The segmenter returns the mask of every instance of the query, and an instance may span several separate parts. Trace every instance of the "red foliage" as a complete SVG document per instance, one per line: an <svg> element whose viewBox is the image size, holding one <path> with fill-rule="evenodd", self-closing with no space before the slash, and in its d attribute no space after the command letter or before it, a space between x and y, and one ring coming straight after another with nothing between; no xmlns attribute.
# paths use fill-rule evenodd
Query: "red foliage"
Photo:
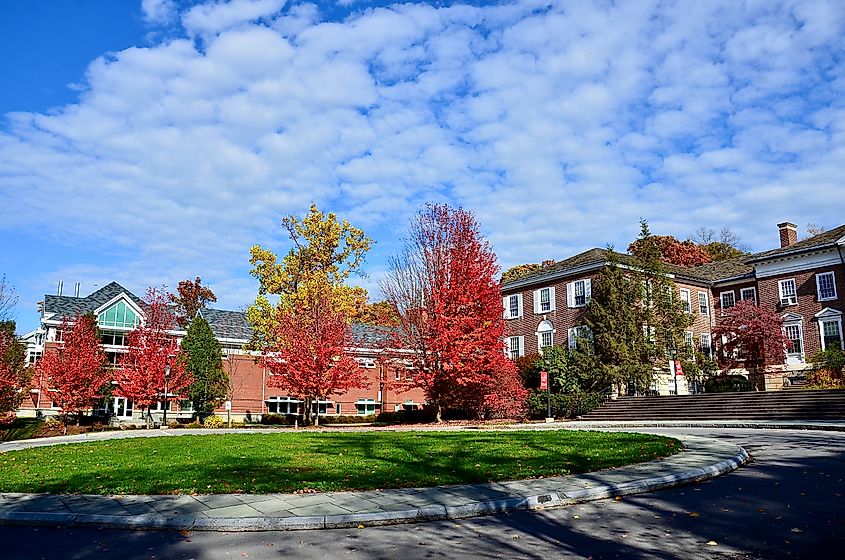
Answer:
<svg viewBox="0 0 845 560"><path fill-rule="evenodd" d="M402 319L402 338L397 345L415 350L414 356L402 356L416 363L412 384L423 389L429 402L438 407L460 408L484 415L511 415L519 413L527 393L520 380L515 364L504 355L503 341L504 325L500 287L495 277L499 270L495 254L480 233L478 224L471 213L462 209L455 210L445 205L429 205L419 215L412 227L411 235L417 254L405 264L407 269L419 271L418 285L424 286L416 308L401 300L400 294L413 292L401 286L403 282L407 284L408 272L394 273L393 281L386 284L388 297L404 312Z"/></svg>
<svg viewBox="0 0 845 560"><path fill-rule="evenodd" d="M185 369L184 361L179 358L181 350L175 338L167 332L175 327L175 319L168 306L165 296L153 287L146 292L145 321L128 334L128 352L119 363L117 395L133 400L135 407L147 408L164 398L165 380L165 368L168 364L171 368L167 386L168 398L181 397L181 393L193 382L192 376Z"/></svg>
<svg viewBox="0 0 845 560"><path fill-rule="evenodd" d="M683 242L672 236L651 236L650 239L657 244L661 254L661 260L667 263L685 267L693 267L712 262L712 258L706 249L690 240L683 241ZM629 253L636 255L640 249L642 241L638 239L629 245L628 250Z"/></svg>
<svg viewBox="0 0 845 560"><path fill-rule="evenodd" d="M177 289L177 294L168 294L168 298L170 302L175 304L177 310L176 323L184 329L203 307L209 302L216 302L217 298L211 289L201 285L201 277L196 277L195 281L187 280L179 282Z"/></svg>
<svg viewBox="0 0 845 560"><path fill-rule="evenodd" d="M77 316L72 319L64 318L61 325L62 341L60 348L46 352L36 365L36 369L42 377L47 379L50 387L59 391L51 394L51 399L60 405L64 413L81 412L91 408L102 395L103 386L111 381L111 375L105 366L105 354L101 348L96 320L92 315Z"/></svg>
<svg viewBox="0 0 845 560"><path fill-rule="evenodd" d="M269 381L270 385L285 390L291 395L304 400L306 405L305 416L310 419L310 404L316 399L326 399L333 395L340 395L353 388L366 388L370 385L357 362L345 352L353 345L351 330L344 312L332 309L329 298L319 299L309 306L297 306L289 310L281 311L276 315L271 341L263 353L262 362L273 374Z"/></svg>
<svg viewBox="0 0 845 560"><path fill-rule="evenodd" d="M749 367L760 368L774 364L783 364L786 357L786 349L791 347L791 343L786 337L783 331L783 321L774 310L757 306L752 300L744 300L736 303L736 305L724 311L724 315L720 317L712 332L719 351L719 363L725 370L738 367ZM721 342L724 335L726 342Z"/></svg>
<svg viewBox="0 0 845 560"><path fill-rule="evenodd" d="M13 347L17 342L13 334L0 329L0 413L12 411L16 410L25 396L25 392L19 390L26 388L27 377L22 370L20 371L6 360L7 355L11 353Z"/></svg>

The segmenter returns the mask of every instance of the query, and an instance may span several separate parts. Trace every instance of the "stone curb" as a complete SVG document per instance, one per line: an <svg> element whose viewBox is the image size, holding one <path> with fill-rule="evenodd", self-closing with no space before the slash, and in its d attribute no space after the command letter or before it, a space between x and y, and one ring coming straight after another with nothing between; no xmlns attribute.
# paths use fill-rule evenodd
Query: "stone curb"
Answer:
<svg viewBox="0 0 845 560"><path fill-rule="evenodd" d="M248 531L305 530L387 525L436 520L456 519L524 510L535 510L657 490L709 479L734 470L748 462L751 458L743 447L719 442L720 447L732 448L733 455L701 466L683 467L670 474L614 483L598 484L589 488L473 502L467 504L452 506L433 503L427 506L405 510L364 513L334 514L321 516L265 517L210 517L198 515L167 516L159 514L127 515L114 515L69 513L22 512L18 511L0 512L0 525L54 526L71 527L92 527L143 530ZM686 451L673 457L683 456Z"/></svg>
<svg viewBox="0 0 845 560"><path fill-rule="evenodd" d="M703 428L726 429L770 429L793 430L834 431L845 432L845 423L815 423L811 422L789 423L780 423L744 421L688 422L689 421L641 422L613 421L597 421L577 420L565 424L568 428L575 429L624 428Z"/></svg>

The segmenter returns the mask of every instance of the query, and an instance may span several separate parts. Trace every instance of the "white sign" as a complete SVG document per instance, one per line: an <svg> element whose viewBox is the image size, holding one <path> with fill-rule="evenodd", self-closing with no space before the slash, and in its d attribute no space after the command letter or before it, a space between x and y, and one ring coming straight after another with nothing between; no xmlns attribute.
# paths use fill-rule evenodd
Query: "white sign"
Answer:
<svg viewBox="0 0 845 560"><path fill-rule="evenodd" d="M232 405L231 401L227 400L226 402L225 400L225 410L230 411L232 407Z"/></svg>

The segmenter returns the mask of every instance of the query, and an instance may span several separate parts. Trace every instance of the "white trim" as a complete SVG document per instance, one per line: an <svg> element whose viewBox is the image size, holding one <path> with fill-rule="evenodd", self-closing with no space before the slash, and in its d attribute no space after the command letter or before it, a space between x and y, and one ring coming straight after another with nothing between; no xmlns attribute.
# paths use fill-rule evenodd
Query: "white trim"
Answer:
<svg viewBox="0 0 845 560"><path fill-rule="evenodd" d="M818 301L828 301L837 299L838 295L837 293L836 286L835 271L825 271L827 272L816 273L815 275L817 291L817 297ZM832 279L833 296L824 298L821 295L820 276L826 276L830 275Z"/></svg>
<svg viewBox="0 0 845 560"><path fill-rule="evenodd" d="M523 297L521 293L511 294L503 297L503 304L504 306L503 315L505 319L517 319L523 317ZM510 301L512 297L517 297L517 315L512 315Z"/></svg>
<svg viewBox="0 0 845 560"><path fill-rule="evenodd" d="M835 248L829 247L812 253L780 258L773 256L772 261L755 264L755 274L758 279L761 278L794 273L807 270L830 267L840 265L841 261L838 253Z"/></svg>
<svg viewBox="0 0 845 560"><path fill-rule="evenodd" d="M146 315L125 292L121 292L110 300L92 311L92 315L98 317L100 313L104 311L122 299L134 311L141 322L142 326L145 323ZM110 329L115 328L126 328L124 327L106 327Z"/></svg>
<svg viewBox="0 0 845 560"><path fill-rule="evenodd" d="M736 305L736 297L735 290L730 290L721 292L720 293L720 307L723 314L725 309L729 309ZM731 306L725 306L724 295L731 294L733 302Z"/></svg>
<svg viewBox="0 0 845 560"><path fill-rule="evenodd" d="M743 297L743 292L751 290L752 294L751 300L752 300L756 306L758 302L757 297L756 287L753 286L749 287L739 288L740 301L744 301L749 298Z"/></svg>
<svg viewBox="0 0 845 560"><path fill-rule="evenodd" d="M701 291L697 291L698 297L698 314L704 316L710 316L711 312L710 296L709 292ZM701 295L705 295L705 301L706 313L701 313Z"/></svg>
<svg viewBox="0 0 845 560"><path fill-rule="evenodd" d="M686 304L687 308L684 312L688 314L692 314L691 290L687 288L679 288L679 296L682 306ZM684 295L686 295L686 300L684 300Z"/></svg>
<svg viewBox="0 0 845 560"><path fill-rule="evenodd" d="M542 356L542 351L544 347L542 343L542 336L547 333L550 335L550 343L548 347L554 346L554 333L557 332L550 320L544 320L539 323L536 332L538 353Z"/></svg>
<svg viewBox="0 0 845 560"><path fill-rule="evenodd" d="M824 337L824 325L828 323L836 323L838 329L841 349L845 350L845 338L843 336L841 312L838 312L838 316L832 314L820 317L818 322L819 326L820 341L821 349L825 351L826 347Z"/></svg>
<svg viewBox="0 0 845 560"><path fill-rule="evenodd" d="M793 278L778 280L779 303L784 306L793 305L797 305L798 301L797 286L797 281ZM785 295L784 286L791 282L792 283L793 291L794 291L793 295Z"/></svg>
<svg viewBox="0 0 845 560"><path fill-rule="evenodd" d="M555 293L554 286L548 286L539 288L533 291L533 304L534 314L538 315L548 313L555 311ZM548 290L549 302L549 309L543 310L542 307L541 295L544 290Z"/></svg>

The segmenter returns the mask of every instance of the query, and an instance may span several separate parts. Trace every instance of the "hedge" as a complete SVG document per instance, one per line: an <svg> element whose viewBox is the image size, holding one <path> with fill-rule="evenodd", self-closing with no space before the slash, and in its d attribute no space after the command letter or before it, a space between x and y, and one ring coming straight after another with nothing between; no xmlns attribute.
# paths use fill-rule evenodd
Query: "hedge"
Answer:
<svg viewBox="0 0 845 560"><path fill-rule="evenodd" d="M551 398L552 415L556 418L573 418L586 414L599 407L605 401L606 397L603 393L585 393L566 394L552 393ZM529 396L526 403L529 418L537 419L547 417L548 397L547 391L535 390Z"/></svg>
<svg viewBox="0 0 845 560"><path fill-rule="evenodd" d="M375 421L378 423L391 424L406 424L427 423L434 422L435 416L433 411L421 409L422 410L401 410L393 412L382 412L378 414Z"/></svg>
<svg viewBox="0 0 845 560"><path fill-rule="evenodd" d="M711 378L707 380L704 385L706 393L719 393L734 392L751 391L753 387L752 383L742 375L729 375Z"/></svg>

